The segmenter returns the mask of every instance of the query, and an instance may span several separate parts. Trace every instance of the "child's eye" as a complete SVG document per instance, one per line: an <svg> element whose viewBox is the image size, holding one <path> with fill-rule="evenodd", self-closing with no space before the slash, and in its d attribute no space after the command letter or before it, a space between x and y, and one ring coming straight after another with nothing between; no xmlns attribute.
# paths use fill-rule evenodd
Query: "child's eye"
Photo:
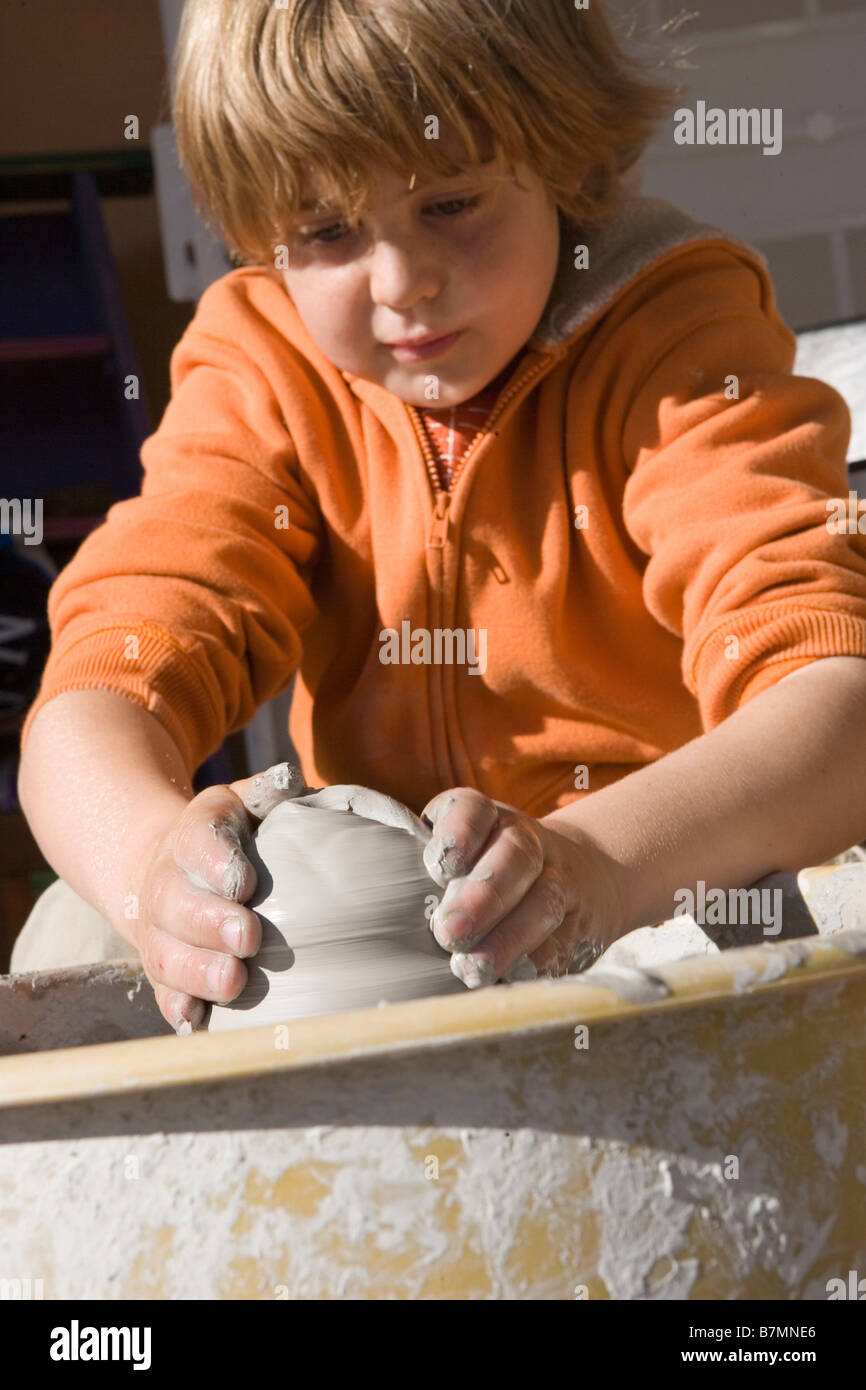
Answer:
<svg viewBox="0 0 866 1390"><path fill-rule="evenodd" d="M299 233L300 240L305 245L314 244L331 245L335 243L339 238L328 239L327 234L335 230L339 231L341 228L345 228L347 224L341 223L330 224L311 233Z"/></svg>
<svg viewBox="0 0 866 1390"><path fill-rule="evenodd" d="M456 209L456 216L460 213L471 209L478 205L480 201L480 194L472 197L459 198L440 202L430 205L439 210L447 208ZM445 213L446 217L455 215L454 213Z"/></svg>
<svg viewBox="0 0 866 1390"><path fill-rule="evenodd" d="M301 242L305 245L316 244L328 246L337 244L342 238L349 225L344 222L338 222L309 233L298 233ZM445 200L429 205L449 219L471 210L479 204L482 195ZM335 232L339 235L329 235Z"/></svg>

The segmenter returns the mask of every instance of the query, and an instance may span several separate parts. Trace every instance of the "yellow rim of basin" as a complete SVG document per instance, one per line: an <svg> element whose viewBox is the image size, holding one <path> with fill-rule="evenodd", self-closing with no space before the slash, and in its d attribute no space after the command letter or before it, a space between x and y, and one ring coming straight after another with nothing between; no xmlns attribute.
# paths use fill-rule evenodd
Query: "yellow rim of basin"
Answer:
<svg viewBox="0 0 866 1390"><path fill-rule="evenodd" d="M435 996L402 1003L215 1034L198 1033L183 1037L165 1036L44 1051L0 1058L0 1108L189 1085L296 1069L335 1061L460 1045L470 1040L486 1041L518 1032L540 1033L580 1022L612 1020L751 994L803 987L812 979L866 975L866 931L842 931L831 937L809 937L691 957L645 971L610 973L648 984L662 982L670 993L649 1002L632 1002L614 989L589 983L580 976L488 988L461 995Z"/></svg>

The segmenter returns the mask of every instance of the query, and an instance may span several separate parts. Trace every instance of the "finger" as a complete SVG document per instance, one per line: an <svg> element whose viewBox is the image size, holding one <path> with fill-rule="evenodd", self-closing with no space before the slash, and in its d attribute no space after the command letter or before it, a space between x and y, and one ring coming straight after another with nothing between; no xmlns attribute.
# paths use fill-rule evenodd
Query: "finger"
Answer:
<svg viewBox="0 0 866 1390"><path fill-rule="evenodd" d="M499 820L499 809L496 803L474 789L460 787L438 794L424 808L421 818L432 826L433 834L424 852L423 861L428 873L439 886L444 888L451 879L465 874L483 848Z"/></svg>
<svg viewBox="0 0 866 1390"><path fill-rule="evenodd" d="M572 954L567 944L555 935L550 937L537 948L530 953L530 957L540 976L558 978L567 972Z"/></svg>
<svg viewBox="0 0 866 1390"><path fill-rule="evenodd" d="M505 976L523 956L529 955L547 942L562 924L566 913L566 894L558 874L546 865L540 874L512 911L496 924L471 953L457 952L452 958L452 971L470 987L493 982Z"/></svg>
<svg viewBox="0 0 866 1390"><path fill-rule="evenodd" d="M214 786L201 792L182 814L174 840L174 862L189 876L190 884L217 894L234 902L242 902L253 894L258 876L244 851L242 842L248 842L252 828L245 805L228 786Z"/></svg>
<svg viewBox="0 0 866 1390"><path fill-rule="evenodd" d="M181 1035L198 1029L203 1022L207 1007L206 1003L189 995L171 989L157 982L153 987L157 1004L164 1018L177 1033Z"/></svg>
<svg viewBox="0 0 866 1390"><path fill-rule="evenodd" d="M243 803L248 813L257 820L261 820L280 802L291 799L311 790L306 784L300 768L288 762L283 762L272 766L264 772L249 778L241 779L230 784L230 788Z"/></svg>
<svg viewBox="0 0 866 1390"><path fill-rule="evenodd" d="M198 886L170 859L156 869L151 880L149 920L152 925L187 944L208 950L243 957L254 956L261 944L262 932L260 920L252 910Z"/></svg>
<svg viewBox="0 0 866 1390"><path fill-rule="evenodd" d="M197 999L224 1003L236 998L247 983L247 969L240 960L230 955L199 949L188 944L152 925L148 925L144 931L140 949L146 972L154 985L164 985L173 990L191 995Z"/></svg>
<svg viewBox="0 0 866 1390"><path fill-rule="evenodd" d="M436 941L447 950L462 952L470 950L521 901L544 868L544 855L540 839L530 818L516 813L500 812L500 821L487 846L468 875L450 882L430 924ZM504 814L510 816L503 825L501 818Z"/></svg>

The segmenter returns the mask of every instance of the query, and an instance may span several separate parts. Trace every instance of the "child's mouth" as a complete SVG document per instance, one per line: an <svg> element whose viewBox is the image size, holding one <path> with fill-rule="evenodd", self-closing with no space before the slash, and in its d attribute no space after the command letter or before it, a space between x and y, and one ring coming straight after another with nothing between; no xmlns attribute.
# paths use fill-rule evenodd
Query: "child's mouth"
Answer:
<svg viewBox="0 0 866 1390"><path fill-rule="evenodd" d="M413 345L406 343L389 344L395 357L402 361L424 360L429 358L438 356L450 348L462 335L463 329L453 333Z"/></svg>

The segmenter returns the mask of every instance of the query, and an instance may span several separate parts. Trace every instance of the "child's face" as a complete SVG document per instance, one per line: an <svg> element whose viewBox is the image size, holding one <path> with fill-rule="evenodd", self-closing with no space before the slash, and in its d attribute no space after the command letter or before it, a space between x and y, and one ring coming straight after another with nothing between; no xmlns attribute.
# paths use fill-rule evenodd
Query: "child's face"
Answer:
<svg viewBox="0 0 866 1390"><path fill-rule="evenodd" d="M556 204L541 181L526 165L516 168L521 186L480 164L474 172L434 182L420 173L415 185L386 166L377 169L375 191L354 228L341 219L340 210L295 213L287 230L290 269L280 273L309 335L336 368L378 383L410 404L439 408L466 401L494 378L532 335L552 289L559 254L559 226ZM397 349L392 344L423 334L458 336L422 352ZM431 376L437 378L438 397L427 390ZM316 198L315 186L305 189L305 201Z"/></svg>

